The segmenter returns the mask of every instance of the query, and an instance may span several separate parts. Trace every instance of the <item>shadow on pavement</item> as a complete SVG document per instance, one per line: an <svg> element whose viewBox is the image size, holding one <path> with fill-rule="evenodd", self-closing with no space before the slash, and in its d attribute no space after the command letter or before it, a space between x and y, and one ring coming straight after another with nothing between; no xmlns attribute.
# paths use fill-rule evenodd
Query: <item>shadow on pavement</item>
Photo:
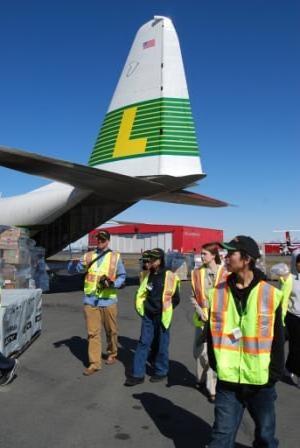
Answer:
<svg viewBox="0 0 300 448"><path fill-rule="evenodd" d="M118 339L119 346L118 349L118 360L124 365L125 371L125 376L127 376L131 374L132 365L133 363L133 359L136 348L138 341L134 339L127 337L123 336L119 336Z"/></svg>
<svg viewBox="0 0 300 448"><path fill-rule="evenodd" d="M280 380L282 382L289 385L296 387L296 386L293 382L290 376L286 375L283 375Z"/></svg>
<svg viewBox="0 0 300 448"><path fill-rule="evenodd" d="M199 417L187 410L179 406L175 405L172 401L152 393L145 392L138 394L133 394L133 398L140 401L143 407L155 424L162 435L172 440L176 448L203 448L208 445L210 441L211 429L210 425ZM236 443L234 448L251 448L247 445Z"/></svg>
<svg viewBox="0 0 300 448"><path fill-rule="evenodd" d="M211 427L199 417L179 406L173 404L173 402L167 399L152 393L145 392L140 394L133 394L133 398L140 401L142 405L153 421L162 435L172 440L173 440L175 448L180 448L193 447L202 448L209 443Z"/></svg>
<svg viewBox="0 0 300 448"><path fill-rule="evenodd" d="M194 389L196 380L194 375L188 370L186 366L179 362L170 360L169 369L168 382L167 386L169 387L179 385L190 387ZM125 376L131 375L132 371L133 360L135 352L138 342L138 340L134 339L124 336L119 336L118 339L119 344L118 353L118 360L124 365L125 371ZM146 367L146 374L150 376L154 373L153 363L154 363L154 357L150 349L150 351ZM152 350L156 350L154 346L152 346Z"/></svg>
<svg viewBox="0 0 300 448"><path fill-rule="evenodd" d="M170 387L178 385L194 388L196 383L196 379L195 375L191 373L185 365L177 361L171 360L170 359L169 365L169 369L168 382L167 386Z"/></svg>
<svg viewBox="0 0 300 448"><path fill-rule="evenodd" d="M73 336L71 338L54 342L53 345L55 348L59 348L63 345L69 348L70 352L78 359L80 360L85 367L88 367L89 363L88 358L88 345L87 340L82 338L78 336Z"/></svg>

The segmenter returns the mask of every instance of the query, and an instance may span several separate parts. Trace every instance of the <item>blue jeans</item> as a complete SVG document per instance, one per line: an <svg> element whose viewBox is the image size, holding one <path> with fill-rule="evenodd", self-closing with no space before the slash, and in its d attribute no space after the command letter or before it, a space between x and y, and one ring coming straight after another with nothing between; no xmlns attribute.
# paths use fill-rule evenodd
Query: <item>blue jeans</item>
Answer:
<svg viewBox="0 0 300 448"><path fill-rule="evenodd" d="M277 397L275 387L260 387L241 385L235 390L226 388L218 381L215 405L215 421L213 427L211 441L208 448L230 448L234 447L235 438L244 413L244 409L247 408L255 424L255 439L253 443L253 447L258 448L274 448L278 447L278 441L275 437L275 408L274 404Z"/></svg>
<svg viewBox="0 0 300 448"><path fill-rule="evenodd" d="M0 351L0 371L4 373L12 369L13 368L15 363L14 359L8 358L6 358Z"/></svg>
<svg viewBox="0 0 300 448"><path fill-rule="evenodd" d="M169 338L170 336L169 329L167 330L162 326L161 319L161 315L155 316L151 318L145 315L142 319L141 335L137 347L134 358L132 375L135 377L140 378L144 377L145 373L147 359L152 342L155 338L157 342L157 351L154 362L154 370L156 375L165 376L168 374L169 364L169 356L168 352L169 346Z"/></svg>

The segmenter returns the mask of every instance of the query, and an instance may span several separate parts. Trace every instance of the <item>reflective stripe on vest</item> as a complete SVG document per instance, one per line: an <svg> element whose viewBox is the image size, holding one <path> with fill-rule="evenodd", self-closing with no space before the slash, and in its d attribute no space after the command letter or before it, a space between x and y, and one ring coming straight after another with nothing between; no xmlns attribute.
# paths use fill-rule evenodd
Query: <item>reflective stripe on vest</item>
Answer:
<svg viewBox="0 0 300 448"><path fill-rule="evenodd" d="M166 272L165 281L163 295L162 299L163 303L162 322L163 325L167 330L171 324L173 312L172 300L172 296L174 295L177 285L177 279L179 280L177 276L173 272L169 271Z"/></svg>
<svg viewBox="0 0 300 448"><path fill-rule="evenodd" d="M233 296L226 282L219 284L211 293L211 314L210 325L214 351L217 363L217 371L219 379L226 381L254 384L264 384L268 382L270 357L273 338L275 312L281 301L282 295L279 290L262 281L251 291L248 299L245 313L240 316L237 310ZM235 337L233 332L237 329L241 331L241 337Z"/></svg>
<svg viewBox="0 0 300 448"><path fill-rule="evenodd" d="M218 285L220 282L225 281L229 273L225 267L221 265L221 266L218 267L217 273L215 281L214 286Z"/></svg>
<svg viewBox="0 0 300 448"><path fill-rule="evenodd" d="M211 312L212 319L211 330L214 347L223 348L230 350L239 350L242 344L244 353L251 353L256 354L269 352L271 348L273 337L273 329L275 308L274 307L275 302L274 299L275 288L264 282L260 282L258 289L257 312L257 335L249 336L243 336L237 340L230 334L226 334L224 330L224 326L227 310L228 312L229 292L229 288L227 284L221 288L215 288L215 295ZM239 321L236 326L239 327Z"/></svg>
<svg viewBox="0 0 300 448"><path fill-rule="evenodd" d="M164 287L162 297L162 316L161 320L164 327L168 329L171 323L173 313L172 298L176 290L177 286L180 282L177 275L170 271L166 271L165 276ZM147 295L147 288L149 273L147 273L139 288L137 292L136 299L136 304L135 302L137 313L144 317L144 303L146 299Z"/></svg>
<svg viewBox="0 0 300 448"><path fill-rule="evenodd" d="M93 263L90 267L85 277L84 286L84 291L86 295L94 295L99 298L110 298L112 299L117 297L115 288L105 288L103 289L99 288L99 282L102 276L105 275L113 282L116 278L117 265L120 255L118 252L109 252L101 258L101 262L98 266L98 260ZM95 252L88 252L84 257L83 263L88 267L94 259L98 257L98 254Z"/></svg>
<svg viewBox="0 0 300 448"><path fill-rule="evenodd" d="M148 275L148 271L144 270L140 272L139 276L139 280L140 284L143 282L144 278Z"/></svg>
<svg viewBox="0 0 300 448"><path fill-rule="evenodd" d="M205 268L203 267L199 269L194 269L192 272L191 278L192 282L192 286L195 298L196 299L198 304L203 308L207 308L208 306L208 301L206 297L204 284L205 286Z"/></svg>
<svg viewBox="0 0 300 448"><path fill-rule="evenodd" d="M209 304L207 295L205 291L205 278L206 268L202 267L199 269L194 269L191 276L193 293L199 305L207 316L208 318L208 310ZM219 266L217 270L214 286L215 286L225 279L228 274L227 270L223 266ZM204 322L200 318L196 312L194 312L193 317L193 322L195 326L200 328L204 326Z"/></svg>

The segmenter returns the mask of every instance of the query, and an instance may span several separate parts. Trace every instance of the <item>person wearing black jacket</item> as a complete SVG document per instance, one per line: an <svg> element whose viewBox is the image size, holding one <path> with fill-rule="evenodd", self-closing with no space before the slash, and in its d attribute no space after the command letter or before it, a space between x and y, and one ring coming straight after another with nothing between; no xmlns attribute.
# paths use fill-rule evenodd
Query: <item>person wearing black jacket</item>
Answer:
<svg viewBox="0 0 300 448"><path fill-rule="evenodd" d="M142 322L141 335L138 343L133 362L132 375L127 378L125 382L125 386L134 386L144 382L145 370L147 359L151 345L156 347L153 363L154 367L154 374L150 379L151 383L161 381L167 377L169 365L169 357L168 353L170 334L170 327L172 316L172 310L180 303L179 286L179 280L177 276L165 268L164 257L164 251L158 248L150 251L148 255L149 259L149 275L146 276L137 292L136 301L136 309L138 313L142 318Z"/></svg>
<svg viewBox="0 0 300 448"><path fill-rule="evenodd" d="M227 310L218 315L214 304L210 310L208 336L208 355L211 368L217 371L218 380L215 407L215 419L209 448L229 448L234 447L234 442L242 417L245 408L247 408L255 423L255 439L252 447L258 448L263 447L274 448L278 446L278 442L275 436L275 408L274 404L276 399L275 383L282 375L284 367L284 332L281 313L281 298L280 291L265 282L266 278L262 272L255 268L256 259L260 257L259 249L256 243L252 238L243 235L236 237L228 243L220 243L222 247L228 250L226 258L227 270L231 272L223 286L223 291L228 291L228 297L234 298L230 304L231 310L236 310L241 324L225 334L220 329L229 318ZM269 364L265 373L265 382L255 378L255 373L251 372L251 367L256 366L258 372L263 369L261 353L266 357L266 350L259 349L255 352L247 351L247 340L262 346L266 343L263 339L251 338L247 334L247 330L242 323L250 309L255 310L259 307L258 301L263 300L257 296L258 286L267 286L270 302L273 307L273 311L264 311L265 315L260 315L257 310L257 332L262 331L266 334L273 334L269 352ZM241 359L237 371L248 368L249 372L237 379L229 381L230 375L222 370L223 361L227 356L230 360L230 341L233 342L231 349L239 347ZM210 292L210 306L217 293L216 288ZM217 343L221 332L222 341L227 341L228 349L225 342ZM250 360L249 366L245 363L245 359ZM261 331L262 325L266 326ZM216 333L216 327L220 333Z"/></svg>

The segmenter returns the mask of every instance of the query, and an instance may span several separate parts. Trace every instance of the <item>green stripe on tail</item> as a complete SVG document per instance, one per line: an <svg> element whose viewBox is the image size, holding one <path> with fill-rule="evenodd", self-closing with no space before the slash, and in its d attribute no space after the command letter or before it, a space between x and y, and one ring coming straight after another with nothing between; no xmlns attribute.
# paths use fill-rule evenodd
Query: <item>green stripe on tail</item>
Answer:
<svg viewBox="0 0 300 448"><path fill-rule="evenodd" d="M89 165L93 166L109 162L135 157L141 157L155 155L174 155L199 156L194 124L189 99L165 98L156 99L133 104L113 111L107 114L104 121L89 161Z"/></svg>

